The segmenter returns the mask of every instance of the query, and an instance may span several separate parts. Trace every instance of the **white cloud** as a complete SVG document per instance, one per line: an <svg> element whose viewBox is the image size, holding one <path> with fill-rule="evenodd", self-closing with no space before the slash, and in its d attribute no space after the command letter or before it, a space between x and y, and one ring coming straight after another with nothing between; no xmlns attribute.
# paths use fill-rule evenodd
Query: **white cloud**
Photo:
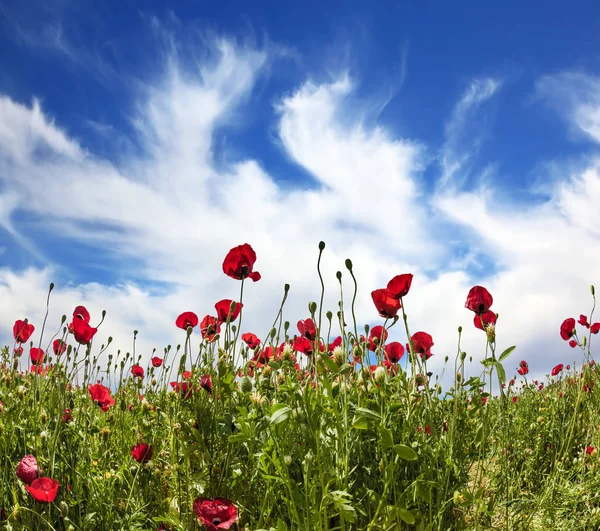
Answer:
<svg viewBox="0 0 600 531"><path fill-rule="evenodd" d="M19 239L11 221L20 209L34 214L40 235L48 230L75 245L79 242L94 245L99 264L109 255L132 282L121 285L60 284L63 269L55 263L42 270L0 271L0 336L9 339L13 320L26 316L37 325L42 323L47 286L53 279L57 284L51 303L50 330L79 303L87 305L96 320L104 308L108 315L98 335L98 344L113 336L115 349L130 350L132 329L140 330L138 350L148 360L153 345L159 348L185 339L173 325L179 312L192 309L202 318L220 298L238 298L239 284L223 275L220 264L228 248L247 241L257 250L261 282L246 284L243 328L265 336L278 310L284 282L292 285L284 317L293 323L307 316L307 302L319 299L320 288L315 268L318 240L327 241L322 267L326 280L326 309L337 310L338 291L335 270L344 271L345 302L350 301L352 285L343 264L351 256L361 291L356 304L359 324L379 322L369 294L397 273L414 272L416 281L406 301L411 331L427 330L435 340L431 369L441 370L444 356L456 353L457 325L465 326L463 348L477 360L483 356L484 334L472 328L472 314L462 306L470 286L483 281L494 295L501 346L518 343L517 357L528 359L534 370L547 371L552 362L571 354L557 335L561 320L588 308L585 287L600 264L596 208L600 179L597 166L563 181L548 202L523 212L495 201L492 187L469 192L446 186L431 201L424 190L425 145L415 140L396 138L391 131L369 123L353 105L354 80L344 74L326 83L306 82L276 103L277 131L282 152L315 179L312 187L282 185L255 160L228 161L225 166L214 164L213 135L224 124L236 123L271 58L269 51L217 40L212 55L189 68L172 55L163 79L140 85L136 109L129 115L137 130L141 154L129 155L117 164L94 155L48 118L37 103L27 107L5 97L0 100L0 123L12 124L0 130L0 221ZM473 280L461 269L448 242L448 219L463 229L472 261L483 252L500 267L499 273ZM447 127L448 139L460 137L473 112L498 90L498 80L475 80L457 105ZM140 288L147 280L172 283L172 288L158 292ZM398 324L392 338L406 342ZM448 155L453 146L450 142L441 153ZM424 272L440 268L433 278ZM127 270L133 258L137 269Z"/></svg>

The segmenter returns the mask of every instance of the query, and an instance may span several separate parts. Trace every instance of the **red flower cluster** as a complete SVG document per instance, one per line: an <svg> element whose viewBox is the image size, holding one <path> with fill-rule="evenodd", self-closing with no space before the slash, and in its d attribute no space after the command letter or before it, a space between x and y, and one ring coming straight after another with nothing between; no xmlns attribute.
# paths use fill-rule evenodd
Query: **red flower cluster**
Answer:
<svg viewBox="0 0 600 531"><path fill-rule="evenodd" d="M516 371L522 376L527 375L529 372L528 364L526 361L522 360L519 365L519 369Z"/></svg>
<svg viewBox="0 0 600 531"><path fill-rule="evenodd" d="M474 326L479 329L484 330L490 325L495 325L497 321L497 316L490 308L493 302L493 298L486 288L479 286L474 286L468 293L465 307L475 313L474 320Z"/></svg>
<svg viewBox="0 0 600 531"><path fill-rule="evenodd" d="M41 471L38 466L36 458L32 455L26 455L20 461L17 467L16 472L17 477L24 483L26 489L36 501L44 503L52 503L56 497L60 485L56 480L44 477L41 477Z"/></svg>

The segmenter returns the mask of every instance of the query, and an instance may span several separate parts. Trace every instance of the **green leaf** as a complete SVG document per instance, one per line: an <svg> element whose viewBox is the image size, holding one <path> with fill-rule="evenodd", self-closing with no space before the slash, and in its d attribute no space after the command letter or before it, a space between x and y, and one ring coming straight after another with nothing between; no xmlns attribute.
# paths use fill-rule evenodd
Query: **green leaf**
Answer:
<svg viewBox="0 0 600 531"><path fill-rule="evenodd" d="M432 503L432 494L430 485L425 485L421 482L417 482L416 487L416 491L419 497L424 501L430 504Z"/></svg>
<svg viewBox="0 0 600 531"><path fill-rule="evenodd" d="M403 508L401 508L397 507L396 510L398 514L403 521L408 524L413 524L417 521L416 520L414 516L410 510Z"/></svg>
<svg viewBox="0 0 600 531"><path fill-rule="evenodd" d="M418 454L410 447L406 445L402 444L397 444L392 447L400 457L405 460L409 461L413 461L418 459Z"/></svg>
<svg viewBox="0 0 600 531"><path fill-rule="evenodd" d="M504 350L500 356L498 361L501 362L509 356L516 348L516 346L512 346Z"/></svg>
<svg viewBox="0 0 600 531"><path fill-rule="evenodd" d="M369 409L365 408L357 408L355 411L356 415L359 416L364 417L373 421L379 421L381 420L381 416L375 412Z"/></svg>
<svg viewBox="0 0 600 531"><path fill-rule="evenodd" d="M501 363L497 362L495 366L498 376L499 381L501 385L505 383L506 379L506 375L505 370Z"/></svg>
<svg viewBox="0 0 600 531"><path fill-rule="evenodd" d="M271 416L271 424L278 424L285 421L290 417L291 411L291 407L281 404L276 404L272 407L278 406L282 406L277 408Z"/></svg>
<svg viewBox="0 0 600 531"><path fill-rule="evenodd" d="M392 432L388 429L383 427L381 427L380 438L380 444L383 449L385 449L393 447L394 445Z"/></svg>
<svg viewBox="0 0 600 531"><path fill-rule="evenodd" d="M321 356L321 360L325 366L330 372L335 373L339 372L339 368L335 362L327 355L326 354Z"/></svg>

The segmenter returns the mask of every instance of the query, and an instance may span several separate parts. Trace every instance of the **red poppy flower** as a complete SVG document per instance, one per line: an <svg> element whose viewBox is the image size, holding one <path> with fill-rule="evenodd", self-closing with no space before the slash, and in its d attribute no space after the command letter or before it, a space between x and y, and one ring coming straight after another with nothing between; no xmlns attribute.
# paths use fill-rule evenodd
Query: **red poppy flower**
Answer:
<svg viewBox="0 0 600 531"><path fill-rule="evenodd" d="M58 356L65 352L67 347L66 343L60 339L55 339L53 342L53 351L56 356Z"/></svg>
<svg viewBox="0 0 600 531"><path fill-rule="evenodd" d="M20 347L14 349L14 355L19 357L22 356L23 352L23 348L22 346L18 346Z"/></svg>
<svg viewBox="0 0 600 531"><path fill-rule="evenodd" d="M254 349L258 347L261 343L261 341L255 334L251 333L244 333L241 337L243 341L247 344L250 349Z"/></svg>
<svg viewBox="0 0 600 531"><path fill-rule="evenodd" d="M179 315L176 320L176 326L186 331L189 326L193 328L198 325L199 320L197 315L194 312L188 311Z"/></svg>
<svg viewBox="0 0 600 531"><path fill-rule="evenodd" d="M215 309L216 309L218 318L221 322L226 323L228 316L230 322L235 321L239 315L243 305L236 301L233 311L231 311L231 307L234 301L227 299L223 299L215 304Z"/></svg>
<svg viewBox="0 0 600 531"><path fill-rule="evenodd" d="M587 319L587 316L581 314L579 319L578 322L580 325L584 326L589 329L590 328L590 324Z"/></svg>
<svg viewBox="0 0 600 531"><path fill-rule="evenodd" d="M32 364L37 365L43 362L45 355L43 349L35 347L34 347L30 349L30 357Z"/></svg>
<svg viewBox="0 0 600 531"><path fill-rule="evenodd" d="M572 349L573 348L577 347L578 344L576 340L572 339L569 341L569 345Z"/></svg>
<svg viewBox="0 0 600 531"><path fill-rule="evenodd" d="M381 325L377 325L372 328L369 333L368 346L370 350L375 351L378 346L383 346L388 337L388 333L386 329Z"/></svg>
<svg viewBox="0 0 600 531"><path fill-rule="evenodd" d="M593 446L589 445L587 446L585 451L586 455L590 455L594 452L595 448Z"/></svg>
<svg viewBox="0 0 600 531"><path fill-rule="evenodd" d="M392 318L396 316L401 306L399 299L396 299L390 291L386 288L381 288L383 289L374 290L371 295L376 308L380 316L384 318Z"/></svg>
<svg viewBox="0 0 600 531"><path fill-rule="evenodd" d="M512 402L515 403L516 403L518 398L517 396L513 396L512 398Z"/></svg>
<svg viewBox="0 0 600 531"><path fill-rule="evenodd" d="M88 345L92 339L97 332L97 328L92 327L84 320L78 318L74 318L72 322L69 326L69 331L73 334L76 341L82 345Z"/></svg>
<svg viewBox="0 0 600 531"><path fill-rule="evenodd" d="M328 350L329 352L333 352L334 349L339 346L341 347L343 341L341 336L337 336L328 346Z"/></svg>
<svg viewBox="0 0 600 531"><path fill-rule="evenodd" d="M231 501L223 498L207 499L209 498L200 497L193 501L193 509L195 514L201 523L206 527L207 531L216 531L219 529L230 529L237 520L237 509Z"/></svg>
<svg viewBox="0 0 600 531"><path fill-rule="evenodd" d="M253 267L256 260L256 254L250 245L246 243L231 249L227 254L223 263L223 270L226 275L237 280L242 280L246 278L250 278L255 282L261 279L261 275L257 272L253 272Z"/></svg>
<svg viewBox="0 0 600 531"><path fill-rule="evenodd" d="M210 342L214 340L215 336L220 332L220 327L221 323L215 318L207 314L203 319L200 324L200 329L202 338Z"/></svg>
<svg viewBox="0 0 600 531"><path fill-rule="evenodd" d="M396 276L389 281L387 285L387 288L394 298L399 299L405 296L409 292L413 278L413 274L402 274Z"/></svg>
<svg viewBox="0 0 600 531"><path fill-rule="evenodd" d="M553 377L554 376L557 376L563 369L563 364L559 364L553 368L551 373Z"/></svg>
<svg viewBox="0 0 600 531"><path fill-rule="evenodd" d="M313 345L311 341L307 338L303 337L296 337L293 342L293 349L298 352L300 352L310 357L313 353Z"/></svg>
<svg viewBox="0 0 600 531"><path fill-rule="evenodd" d="M46 503L52 503L56 497L60 484L54 479L44 477L36 479L31 483L31 486L24 486L36 501Z"/></svg>
<svg viewBox="0 0 600 531"><path fill-rule="evenodd" d="M200 378L200 386L204 389L210 394L212 395L212 389L213 385L212 383L211 376L209 375L205 375Z"/></svg>
<svg viewBox="0 0 600 531"><path fill-rule="evenodd" d="M71 410L68 408L67 407L64 411L62 418L63 422L68 423L73 420L72 413L71 415Z"/></svg>
<svg viewBox="0 0 600 531"><path fill-rule="evenodd" d="M144 376L144 369L138 364L136 364L132 366L131 370L131 374L135 377L139 378L143 378Z"/></svg>
<svg viewBox="0 0 600 531"><path fill-rule="evenodd" d="M600 322L595 322L597 323L592 324L590 328L590 332L594 334L597 334L600 330Z"/></svg>
<svg viewBox="0 0 600 531"><path fill-rule="evenodd" d="M153 453L153 446L143 443L138 443L132 447L131 456L139 463L146 463L151 460Z"/></svg>
<svg viewBox="0 0 600 531"><path fill-rule="evenodd" d="M391 342L384 347L385 357L389 362L394 363L398 363L404 354L404 349L401 343L397 342Z"/></svg>
<svg viewBox="0 0 600 531"><path fill-rule="evenodd" d="M26 455L20 460L19 464L16 469L16 474L19 479L25 484L30 485L36 479L40 477L40 470L36 458L32 455Z"/></svg>
<svg viewBox="0 0 600 531"><path fill-rule="evenodd" d="M432 338L432 336L424 332L420 331L412 335L411 339L413 343L414 349L422 358L429 359L433 354L429 351L434 344Z"/></svg>
<svg viewBox="0 0 600 531"><path fill-rule="evenodd" d="M99 383L93 385L89 384L88 389L90 395L93 400L98 403L98 404L103 411L107 411L115 402L108 388L101 384Z"/></svg>
<svg viewBox="0 0 600 531"><path fill-rule="evenodd" d="M528 374L529 370L527 362L523 360L523 361L520 362L520 368L517 370L518 374L522 375L523 376L527 374Z"/></svg>
<svg viewBox="0 0 600 531"><path fill-rule="evenodd" d="M575 331L575 327L576 323L574 318L567 318L562 322L560 329L560 335L563 340L567 341L574 335Z"/></svg>
<svg viewBox="0 0 600 531"><path fill-rule="evenodd" d="M22 320L18 320L14 322L13 330L13 334L15 341L19 343L23 343L27 342L33 333L35 329L34 325L30 323L26 323Z"/></svg>
<svg viewBox="0 0 600 531"><path fill-rule="evenodd" d="M173 388L174 392L179 393L182 398L187 399L192 396L193 390L191 386L186 382L170 382L171 387Z"/></svg>
<svg viewBox="0 0 600 531"><path fill-rule="evenodd" d="M484 330L484 326L486 327L491 324L495 325L497 321L497 316L493 311L489 310L481 314L474 316L474 323L475 327L481 330ZM481 324L483 320L483 325Z"/></svg>
<svg viewBox="0 0 600 531"><path fill-rule="evenodd" d="M313 320L309 318L310 319L301 320L297 322L297 327L302 337L310 340L314 340L317 335L317 331L316 326Z"/></svg>
<svg viewBox="0 0 600 531"><path fill-rule="evenodd" d="M162 358L154 356L151 360L153 367L157 368L161 367L163 363L163 359L160 359Z"/></svg>
<svg viewBox="0 0 600 531"><path fill-rule="evenodd" d="M469 291L465 305L466 308L478 314L482 314L488 311L493 303L493 299L491 295L487 290L487 289L481 286L475 286Z"/></svg>

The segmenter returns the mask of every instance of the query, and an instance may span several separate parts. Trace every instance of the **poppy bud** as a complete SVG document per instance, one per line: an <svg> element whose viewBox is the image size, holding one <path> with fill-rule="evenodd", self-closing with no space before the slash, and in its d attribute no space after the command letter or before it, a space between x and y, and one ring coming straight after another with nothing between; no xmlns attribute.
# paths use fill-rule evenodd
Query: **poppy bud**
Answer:
<svg viewBox="0 0 600 531"><path fill-rule="evenodd" d="M341 271L337 271L336 274L336 278L339 280L337 281L341 281L342 275Z"/></svg>
<svg viewBox="0 0 600 531"><path fill-rule="evenodd" d="M319 244L319 250L322 251L325 249L325 245L326 246L324 241L320 241Z"/></svg>
<svg viewBox="0 0 600 531"><path fill-rule="evenodd" d="M447 363L449 359L449 357L447 356L445 356L445 363Z"/></svg>
<svg viewBox="0 0 600 531"><path fill-rule="evenodd" d="M310 302L308 306L309 311L312 315L313 314L316 312L317 308L317 303L315 302Z"/></svg>
<svg viewBox="0 0 600 531"><path fill-rule="evenodd" d="M591 285L590 288L592 296L595 296L595 290L594 285Z"/></svg>
<svg viewBox="0 0 600 531"><path fill-rule="evenodd" d="M65 519L68 515L68 505L64 500L62 501L61 501L59 505L61 514Z"/></svg>
<svg viewBox="0 0 600 531"><path fill-rule="evenodd" d="M284 291L286 294L289 290L290 288L290 286L287 282L284 286Z"/></svg>
<svg viewBox="0 0 600 531"><path fill-rule="evenodd" d="M462 333L462 326L459 326L458 328L458 332L459 334Z"/></svg>
<svg viewBox="0 0 600 531"><path fill-rule="evenodd" d="M274 327L273 327L270 333L270 337L274 339L276 337L277 333L277 329Z"/></svg>
<svg viewBox="0 0 600 531"><path fill-rule="evenodd" d="M332 319L332 317L333 315L331 311L327 311L326 313L326 317L330 322Z"/></svg>
<svg viewBox="0 0 600 531"><path fill-rule="evenodd" d="M248 393L252 392L253 386L251 379L250 379L247 375L242 378L240 388L242 392L247 394Z"/></svg>
<svg viewBox="0 0 600 531"><path fill-rule="evenodd" d="M385 382L386 375L386 371L384 367L380 366L378 366L375 370L374 374L374 378L377 383L382 384Z"/></svg>
<svg viewBox="0 0 600 531"><path fill-rule="evenodd" d="M285 321L284 324L284 331L287 332L287 330L288 330L290 326L290 322L289 321Z"/></svg>
<svg viewBox="0 0 600 531"><path fill-rule="evenodd" d="M352 271L352 267L353 267L352 263L350 259L346 259L345 261L345 265L348 270L351 271Z"/></svg>
<svg viewBox="0 0 600 531"><path fill-rule="evenodd" d="M583 347L585 347L587 343L587 338L588 337L584 336L583 335L582 342Z"/></svg>

